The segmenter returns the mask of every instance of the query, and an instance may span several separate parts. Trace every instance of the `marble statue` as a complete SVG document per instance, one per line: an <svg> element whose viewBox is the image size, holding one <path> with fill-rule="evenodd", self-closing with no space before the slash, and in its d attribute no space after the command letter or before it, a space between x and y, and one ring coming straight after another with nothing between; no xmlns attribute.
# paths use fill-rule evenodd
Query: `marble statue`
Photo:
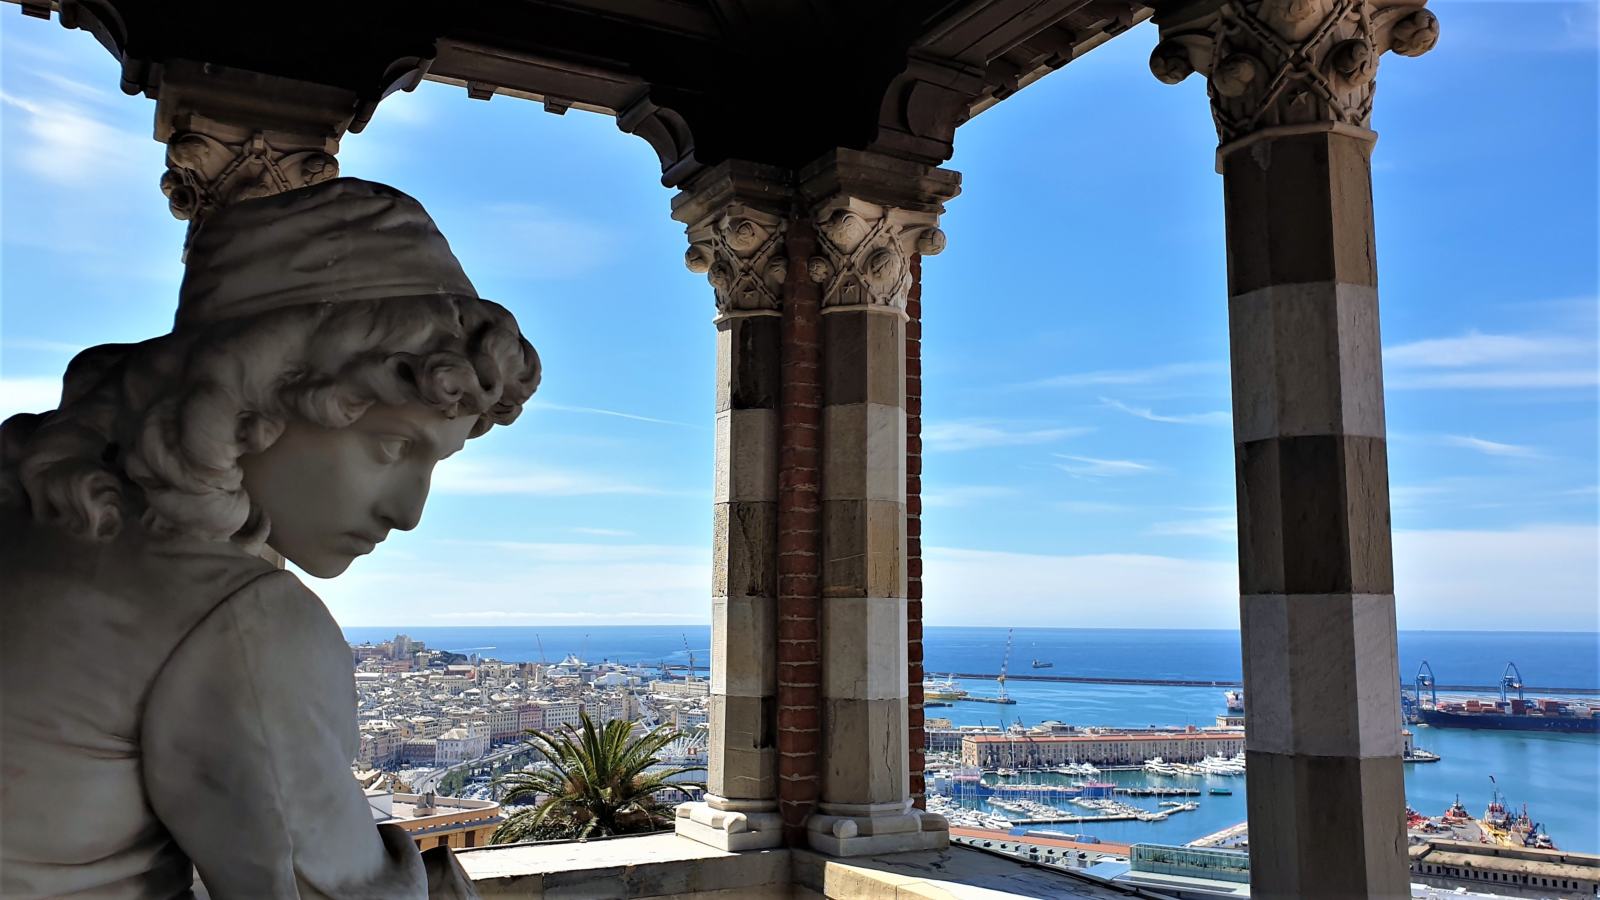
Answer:
<svg viewBox="0 0 1600 900"><path fill-rule="evenodd" d="M217 210L193 235L172 333L138 344L96 346L78 355L67 368L59 409L9 418L0 432L0 896L184 897L203 889L212 897L473 897L472 887L446 848L421 852L398 826L377 824L350 769L357 747L352 656L328 610L295 575L262 558L267 546L315 577L335 577L395 530L417 526L435 465L478 434L515 420L539 381L539 359L505 308L479 298L444 239L417 201L385 185L338 179Z"/></svg>

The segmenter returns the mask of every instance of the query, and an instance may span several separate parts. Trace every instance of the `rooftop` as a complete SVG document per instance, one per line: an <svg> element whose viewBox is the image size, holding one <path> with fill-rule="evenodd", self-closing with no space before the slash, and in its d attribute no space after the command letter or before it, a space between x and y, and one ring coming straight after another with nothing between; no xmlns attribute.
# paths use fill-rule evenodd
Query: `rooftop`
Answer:
<svg viewBox="0 0 1600 900"><path fill-rule="evenodd" d="M1483 871L1576 881L1600 881L1600 855L1530 848L1497 847L1458 841L1431 841L1410 847L1409 854L1413 862L1474 869Z"/></svg>

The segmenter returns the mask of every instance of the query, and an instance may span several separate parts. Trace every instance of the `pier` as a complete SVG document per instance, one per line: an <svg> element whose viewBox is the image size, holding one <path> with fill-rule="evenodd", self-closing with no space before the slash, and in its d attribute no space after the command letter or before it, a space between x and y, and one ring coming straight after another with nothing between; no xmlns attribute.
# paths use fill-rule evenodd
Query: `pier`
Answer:
<svg viewBox="0 0 1600 900"><path fill-rule="evenodd" d="M1015 818L1008 820L1014 825L1072 824L1094 822L1133 821L1137 819L1137 815L1129 814L1110 813L1112 814L1082 815L1064 814L1060 816L1056 816L1041 818Z"/></svg>
<svg viewBox="0 0 1600 900"><path fill-rule="evenodd" d="M1096 677L1019 673L1006 675L1007 681L1022 681L1089 684L1184 687L1243 688L1242 680L1215 680ZM1600 695L1600 688L1527 685L1522 689L1527 692L1560 695ZM1441 692L1467 692L1493 694L1501 690L1499 685L1440 685L1435 688ZM970 673L956 672L950 674L957 679L985 680L994 681L998 673ZM1411 688L1407 682L1404 687Z"/></svg>
<svg viewBox="0 0 1600 900"><path fill-rule="evenodd" d="M1112 789L1113 794L1141 797L1202 796L1202 791L1198 789L1186 788L1151 787L1120 787Z"/></svg>

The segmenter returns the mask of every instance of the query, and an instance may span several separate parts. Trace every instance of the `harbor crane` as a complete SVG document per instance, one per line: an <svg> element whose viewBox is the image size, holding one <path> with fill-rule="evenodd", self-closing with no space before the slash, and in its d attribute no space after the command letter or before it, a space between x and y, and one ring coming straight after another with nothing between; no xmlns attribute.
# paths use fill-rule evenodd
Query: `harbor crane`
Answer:
<svg viewBox="0 0 1600 900"><path fill-rule="evenodd" d="M1518 700L1524 700L1523 685L1523 680L1519 670L1513 662L1508 662L1500 680L1500 699L1503 704L1509 703L1508 691L1515 690Z"/></svg>
<svg viewBox="0 0 1600 900"><path fill-rule="evenodd" d="M1007 695L1006 686L1007 673L1012 644L1014 629L1008 629L1007 641L999 674L997 678L998 688L998 700L1002 703L1007 703L1009 699Z"/></svg>
<svg viewBox="0 0 1600 900"><path fill-rule="evenodd" d="M540 655L540 662L542 666L548 665L548 663L540 636L536 632L535 636Z"/></svg>
<svg viewBox="0 0 1600 900"><path fill-rule="evenodd" d="M696 674L694 652L690 648L686 635L681 635L683 646L688 658L688 669L686 681L691 682L697 681Z"/></svg>
<svg viewBox="0 0 1600 900"><path fill-rule="evenodd" d="M1423 708L1422 699L1423 691L1427 690L1430 696L1429 708L1437 707L1437 693L1434 675L1429 663L1424 659L1415 677L1415 683L1414 696L1415 704L1419 709Z"/></svg>

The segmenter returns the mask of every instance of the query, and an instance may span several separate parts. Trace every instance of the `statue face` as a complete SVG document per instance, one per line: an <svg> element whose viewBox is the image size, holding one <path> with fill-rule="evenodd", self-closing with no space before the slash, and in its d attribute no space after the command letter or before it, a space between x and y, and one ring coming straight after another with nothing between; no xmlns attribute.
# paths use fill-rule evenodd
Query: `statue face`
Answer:
<svg viewBox="0 0 1600 900"><path fill-rule="evenodd" d="M375 405L349 428L330 429L299 421L290 423L271 448L240 459L246 492L270 516L269 546L307 572L321 578L331 578L346 570L355 557L368 553L394 529L411 530L420 520L435 464L462 448L476 422L477 416L445 417L441 412L417 403L403 406Z"/></svg>

